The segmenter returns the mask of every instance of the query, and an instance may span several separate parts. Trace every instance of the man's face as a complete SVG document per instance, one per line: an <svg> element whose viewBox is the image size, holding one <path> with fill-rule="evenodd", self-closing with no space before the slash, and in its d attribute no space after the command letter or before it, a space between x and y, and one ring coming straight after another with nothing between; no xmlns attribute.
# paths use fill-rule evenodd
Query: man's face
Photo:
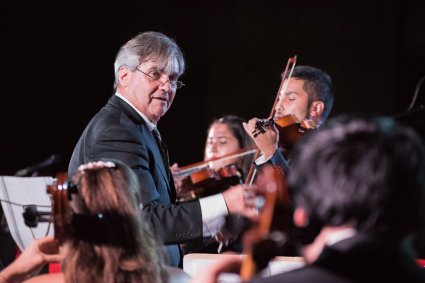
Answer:
<svg viewBox="0 0 425 283"><path fill-rule="evenodd" d="M176 93L176 87L169 83L178 79L176 74L168 74L164 71L159 69L157 63L151 60L140 64L137 70L128 73L127 81L126 93L124 96L128 98L136 108L148 117L148 119L155 123L168 111L172 103Z"/></svg>
<svg viewBox="0 0 425 283"><path fill-rule="evenodd" d="M287 85L286 92L284 93L279 105L277 105L275 117L280 118L287 115L294 114L298 119L303 120L309 117L308 101L308 94L303 88L305 80L294 78L290 78Z"/></svg>

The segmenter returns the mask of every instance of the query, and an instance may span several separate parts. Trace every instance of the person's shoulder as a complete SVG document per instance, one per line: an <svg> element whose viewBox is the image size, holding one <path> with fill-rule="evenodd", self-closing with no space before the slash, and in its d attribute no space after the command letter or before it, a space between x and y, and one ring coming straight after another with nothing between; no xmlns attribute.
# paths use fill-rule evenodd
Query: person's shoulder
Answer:
<svg viewBox="0 0 425 283"><path fill-rule="evenodd" d="M141 124L140 119L135 118L127 113L124 109L120 109L112 107L108 104L102 108L99 112L97 112L88 125L88 128L95 130L95 132L101 132L113 130L115 128L121 130L124 128L132 128L137 127Z"/></svg>
<svg viewBox="0 0 425 283"><path fill-rule="evenodd" d="M107 105L106 105L98 112L94 118L96 124L107 125L112 126L114 125L122 127L128 127L130 128L144 126L148 128L146 123L140 114L132 107L126 102L120 98L115 96L109 100Z"/></svg>
<svg viewBox="0 0 425 283"><path fill-rule="evenodd" d="M47 274L39 275L35 277L29 279L23 282L26 283L64 283L65 281L63 273L50 273L52 274Z"/></svg>

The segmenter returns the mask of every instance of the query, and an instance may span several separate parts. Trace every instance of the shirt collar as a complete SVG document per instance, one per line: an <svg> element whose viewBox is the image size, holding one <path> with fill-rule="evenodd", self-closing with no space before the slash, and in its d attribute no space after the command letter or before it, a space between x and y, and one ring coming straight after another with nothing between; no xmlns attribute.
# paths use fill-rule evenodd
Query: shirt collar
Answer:
<svg viewBox="0 0 425 283"><path fill-rule="evenodd" d="M124 101L132 107L145 121L150 131L152 131L155 127L156 129L156 124L149 120L146 115L145 115L140 111L127 99L118 92L116 92L115 95L122 99Z"/></svg>

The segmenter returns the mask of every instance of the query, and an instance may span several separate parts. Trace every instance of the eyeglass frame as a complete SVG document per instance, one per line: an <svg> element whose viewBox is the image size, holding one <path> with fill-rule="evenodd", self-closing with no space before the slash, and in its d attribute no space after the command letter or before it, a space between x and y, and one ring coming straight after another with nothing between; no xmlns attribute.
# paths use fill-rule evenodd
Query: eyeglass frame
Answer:
<svg viewBox="0 0 425 283"><path fill-rule="evenodd" d="M148 77L153 81L159 82L163 87L167 82L169 82L171 86L177 89L179 89L186 85L182 82L178 80L174 81L172 81L168 79L164 82L160 80L160 78L157 79L155 78L151 75L141 70L137 67L136 66L136 70L140 72Z"/></svg>

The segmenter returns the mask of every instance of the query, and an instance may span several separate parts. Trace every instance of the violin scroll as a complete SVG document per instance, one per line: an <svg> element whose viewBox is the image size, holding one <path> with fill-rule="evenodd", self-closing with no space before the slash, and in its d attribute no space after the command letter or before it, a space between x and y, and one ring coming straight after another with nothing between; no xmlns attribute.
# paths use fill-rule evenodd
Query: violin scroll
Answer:
<svg viewBox="0 0 425 283"><path fill-rule="evenodd" d="M72 219L73 213L71 207L70 202L72 198L72 194L76 194L76 188L74 184L68 180L68 176L67 173L58 173L55 180L52 185L47 186L47 193L51 195L53 217L54 227L54 236L60 243L64 242L71 233L72 227Z"/></svg>
<svg viewBox="0 0 425 283"><path fill-rule="evenodd" d="M258 119L256 122L254 131L252 133L254 138L261 134L266 132L271 127L275 124L273 118L269 118L267 119Z"/></svg>

